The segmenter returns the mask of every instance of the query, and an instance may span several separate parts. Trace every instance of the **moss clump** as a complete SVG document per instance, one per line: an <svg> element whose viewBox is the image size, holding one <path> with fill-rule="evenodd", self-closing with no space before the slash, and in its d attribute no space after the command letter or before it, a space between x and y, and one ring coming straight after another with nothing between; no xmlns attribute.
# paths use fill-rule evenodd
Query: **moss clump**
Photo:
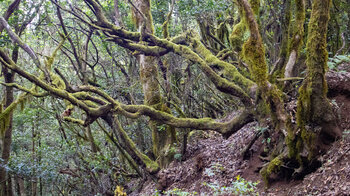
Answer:
<svg viewBox="0 0 350 196"><path fill-rule="evenodd" d="M141 157L146 166L147 171L151 173L152 174L154 174L159 171L159 166L157 162L153 161L147 156L143 154L140 154Z"/></svg>
<svg viewBox="0 0 350 196"><path fill-rule="evenodd" d="M288 156L290 159L294 159L297 160L300 165L302 165L302 160L300 154L300 153L302 150L303 146L303 142L299 135L296 135L293 130L288 130L286 138L285 137L285 142L287 146L288 152Z"/></svg>
<svg viewBox="0 0 350 196"><path fill-rule="evenodd" d="M229 40L229 31L226 24L226 21L222 22L218 25L217 36L222 43L225 43L227 39L228 42Z"/></svg>
<svg viewBox="0 0 350 196"><path fill-rule="evenodd" d="M242 45L244 42L243 38L247 28L246 29L246 25L244 21L245 20L241 20L238 24L234 26L233 30L229 38L232 49L238 52L240 52L242 49Z"/></svg>
<svg viewBox="0 0 350 196"><path fill-rule="evenodd" d="M245 77L239 72L235 66L224 61L222 61L212 54L200 41L199 37L197 36L193 39L194 44L193 46L197 53L204 58L205 62L209 65L211 66L215 66L216 68L220 69L221 75L222 73L225 78L227 78L231 81L233 81L241 87L245 89L247 89L251 88L254 84L254 82L250 80Z"/></svg>
<svg viewBox="0 0 350 196"><path fill-rule="evenodd" d="M267 186L269 185L269 179L271 174L280 170L281 165L282 167L283 161L279 158L281 157L276 157L265 167L261 170L260 169L260 174L263 178L264 181Z"/></svg>
<svg viewBox="0 0 350 196"><path fill-rule="evenodd" d="M298 127L302 127L306 125L307 121L309 120L311 103L310 97L312 92L312 90L311 88L307 88L306 85L303 85L299 90L299 96L297 106L297 123Z"/></svg>

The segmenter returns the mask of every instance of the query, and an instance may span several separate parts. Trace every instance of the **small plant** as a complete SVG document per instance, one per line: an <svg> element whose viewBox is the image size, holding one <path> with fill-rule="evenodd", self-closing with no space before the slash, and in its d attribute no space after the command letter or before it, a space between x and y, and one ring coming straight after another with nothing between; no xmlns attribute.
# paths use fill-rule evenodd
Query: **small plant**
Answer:
<svg viewBox="0 0 350 196"><path fill-rule="evenodd" d="M160 125L158 125L157 128L159 131L165 131L166 129L166 125L164 124Z"/></svg>
<svg viewBox="0 0 350 196"><path fill-rule="evenodd" d="M178 153L174 155L174 159L178 160L176 161L181 161L182 159L182 154Z"/></svg>
<svg viewBox="0 0 350 196"><path fill-rule="evenodd" d="M196 192L187 192L177 188L175 188L173 189L165 192L163 193L167 195L171 196L169 195L185 196L193 196L199 194Z"/></svg>
<svg viewBox="0 0 350 196"><path fill-rule="evenodd" d="M161 194L160 191L156 190L156 192L152 195L155 196L165 195L170 196L194 196L199 194L196 192L187 192L177 188L174 188L174 189L166 191Z"/></svg>
<svg viewBox="0 0 350 196"><path fill-rule="evenodd" d="M114 192L115 196L127 196L127 195L124 191L123 187L119 186L117 186Z"/></svg>
<svg viewBox="0 0 350 196"><path fill-rule="evenodd" d="M225 186L221 186L217 183L210 184L208 183L202 183L210 188L214 191L213 196L226 194L233 195L238 195L242 196L249 195L259 195L256 191L256 185L260 183L259 181L255 182L248 181L238 175L236 178L236 179L233 183L232 181L232 186L227 187Z"/></svg>
<svg viewBox="0 0 350 196"><path fill-rule="evenodd" d="M338 55L332 58L329 58L328 62L327 62L329 69L334 70L338 67L337 66L345 62L350 62L350 55Z"/></svg>
<svg viewBox="0 0 350 196"><path fill-rule="evenodd" d="M204 174L208 176L209 177L210 177L223 172L226 169L219 163L212 163L210 167L205 169Z"/></svg>
<svg viewBox="0 0 350 196"><path fill-rule="evenodd" d="M347 129L343 131L343 138L349 137L350 135L350 130L348 129Z"/></svg>

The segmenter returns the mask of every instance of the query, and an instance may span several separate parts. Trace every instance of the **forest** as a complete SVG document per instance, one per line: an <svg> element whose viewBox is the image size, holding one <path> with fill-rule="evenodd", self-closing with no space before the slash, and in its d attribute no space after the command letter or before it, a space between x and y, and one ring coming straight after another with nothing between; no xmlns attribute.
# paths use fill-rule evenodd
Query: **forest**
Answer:
<svg viewBox="0 0 350 196"><path fill-rule="evenodd" d="M344 0L0 0L0 196L101 195L121 196L128 195L350 195L350 40L350 0Z"/></svg>

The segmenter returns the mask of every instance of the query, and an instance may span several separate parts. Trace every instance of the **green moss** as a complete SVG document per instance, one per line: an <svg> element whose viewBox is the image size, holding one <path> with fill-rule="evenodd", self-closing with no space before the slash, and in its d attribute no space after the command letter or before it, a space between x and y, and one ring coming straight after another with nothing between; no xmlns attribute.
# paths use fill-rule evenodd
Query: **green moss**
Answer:
<svg viewBox="0 0 350 196"><path fill-rule="evenodd" d="M270 161L270 163L261 170L260 173L263 178L264 181L267 186L269 185L269 179L271 174L280 170L281 165L282 167L283 161L279 158L281 157L277 157Z"/></svg>
<svg viewBox="0 0 350 196"><path fill-rule="evenodd" d="M226 39L228 40L229 38L229 32L227 27L226 22L221 22L218 26L217 35L218 39L223 43L225 43Z"/></svg>
<svg viewBox="0 0 350 196"><path fill-rule="evenodd" d="M303 148L303 142L298 133L297 135L292 129L290 129L287 131L287 135L285 138L285 142L287 146L288 152L288 156L290 159L294 159L297 160L300 165L302 165L302 160L300 154L302 152ZM286 127L290 127L292 126L288 126Z"/></svg>
<svg viewBox="0 0 350 196"><path fill-rule="evenodd" d="M256 105L256 109L258 110L256 110L259 117L264 118L265 118L271 114L271 108L269 103L267 103L263 100L262 100Z"/></svg>
<svg viewBox="0 0 350 196"><path fill-rule="evenodd" d="M58 75L51 72L50 75L50 76L52 80L52 85L57 88L62 89L66 89L66 86L64 82Z"/></svg>
<svg viewBox="0 0 350 196"><path fill-rule="evenodd" d="M260 87L265 86L267 81L267 66L265 58L265 50L262 43L260 39L255 40L251 38L250 38L244 43L242 52L244 61L248 64L249 68L254 80L258 85Z"/></svg>
<svg viewBox="0 0 350 196"><path fill-rule="evenodd" d="M154 173L158 171L159 170L159 166L156 162L152 160L147 156L137 149L136 145L135 144L125 131L118 120L116 118L115 122L116 122L117 129L121 135L127 147L130 151L127 153L133 153L131 154L136 155L136 157L132 157L137 160L138 164L143 165L145 165L147 170L151 173Z"/></svg>
<svg viewBox="0 0 350 196"><path fill-rule="evenodd" d="M291 26L290 30L293 31L292 34L292 39L290 40L289 49L290 47L289 51L295 50L298 54L303 43L304 32L305 14L305 5L304 0L296 0L295 4L296 6L295 11L296 15L295 18L295 22Z"/></svg>
<svg viewBox="0 0 350 196"><path fill-rule="evenodd" d="M243 38L247 28L244 20L242 20L237 24L235 25L229 38L232 49L238 52L240 52L242 49L242 45L244 42Z"/></svg>
<svg viewBox="0 0 350 196"><path fill-rule="evenodd" d="M299 95L297 107L297 125L300 132L300 141L297 145L300 153L303 147L307 150L309 160L314 159L316 155L316 146L318 133L311 130L318 126L319 126L324 117L327 113L332 111L329 106L327 98L326 99L327 85L325 79L325 73L327 64L328 54L326 49L327 45L327 41L326 37L327 33L327 28L329 17L329 11L330 1L313 1L312 10L310 21L308 25L307 57L306 63L307 67L308 75L299 91ZM301 11L296 16L301 18L305 17ZM297 9L302 10L302 6Z"/></svg>
<svg viewBox="0 0 350 196"><path fill-rule="evenodd" d="M142 154L141 157L142 155L142 159L146 166L147 171L148 171L152 174L157 173L155 172L159 171L159 166L157 162L153 161L146 156L147 155Z"/></svg>
<svg viewBox="0 0 350 196"><path fill-rule="evenodd" d="M244 41L249 37L249 36L246 34L250 32L247 32L248 28L247 27L247 23L244 11L242 7L238 4L239 14L241 18L240 22L234 26L231 34L229 38L232 49L238 52L241 52ZM259 18L260 0L250 0L249 2L257 21Z"/></svg>
<svg viewBox="0 0 350 196"><path fill-rule="evenodd" d="M312 91L312 89L304 84L299 90L299 94L297 106L297 115L296 113L297 119L297 126L299 127L303 127L306 125L310 118L311 112L311 102L310 98Z"/></svg>
<svg viewBox="0 0 350 196"><path fill-rule="evenodd" d="M288 154L289 158L291 158L295 157L298 152L295 141L295 135L293 131L289 131L288 130L287 135L285 139L285 142L287 146L288 150Z"/></svg>
<svg viewBox="0 0 350 196"><path fill-rule="evenodd" d="M17 101L12 102L4 111L3 106L3 104L1 104L0 111L1 109L0 116L0 138L4 136L5 132L8 128L10 125L10 124L12 117L13 112L17 107L19 105L23 102L26 101L27 95L27 93L23 93L15 100Z"/></svg>
<svg viewBox="0 0 350 196"><path fill-rule="evenodd" d="M316 134L311 130L303 129L301 132L301 136L303 143L307 146L308 150L308 160L312 160L314 156L314 153L316 149L315 143L316 145Z"/></svg>
<svg viewBox="0 0 350 196"><path fill-rule="evenodd" d="M198 37L192 41L196 44L194 44L194 48L204 59L207 64L215 66L220 68L223 71L221 71L225 78L229 78L229 80L233 81L237 84L245 89L248 89L254 85L255 83L242 75L237 69L235 66L224 61L219 60L216 56L215 56L200 42Z"/></svg>
<svg viewBox="0 0 350 196"><path fill-rule="evenodd" d="M249 0L249 2L253 11L255 16L258 17L259 17L260 2L260 0Z"/></svg>

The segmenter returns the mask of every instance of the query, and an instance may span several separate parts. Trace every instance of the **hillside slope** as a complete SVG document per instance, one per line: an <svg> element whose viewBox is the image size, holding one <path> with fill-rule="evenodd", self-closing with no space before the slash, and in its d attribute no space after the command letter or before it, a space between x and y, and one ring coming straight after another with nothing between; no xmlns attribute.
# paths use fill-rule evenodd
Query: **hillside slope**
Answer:
<svg viewBox="0 0 350 196"><path fill-rule="evenodd" d="M231 183L244 182L245 186L249 181L258 183L250 195L258 193L260 195L350 195L350 95L348 90L349 84L350 72L331 72L327 75L330 88L329 96L340 118L340 123L344 130L343 137L333 144L328 152L319 158L320 163L317 167L302 179L298 180L290 180L279 178L267 189L262 181L261 177L258 172L261 167L264 163L264 157L260 156L264 153L263 144L272 140L274 136L261 136L254 144L249 152L250 156L245 160L241 154L242 150L247 146L254 137L256 132L263 130L256 122L250 123L226 140L214 132L204 133L199 132L193 136L189 143L188 149L183 162L177 161L170 164L169 167L163 170L158 173L159 181L157 184L149 180L145 182L140 192L134 191L129 195L155 195L157 190L163 190L169 193L182 193L185 195L189 193L200 195L233 195L227 193L228 187L238 188ZM295 107L296 101L294 100L291 107Z"/></svg>

